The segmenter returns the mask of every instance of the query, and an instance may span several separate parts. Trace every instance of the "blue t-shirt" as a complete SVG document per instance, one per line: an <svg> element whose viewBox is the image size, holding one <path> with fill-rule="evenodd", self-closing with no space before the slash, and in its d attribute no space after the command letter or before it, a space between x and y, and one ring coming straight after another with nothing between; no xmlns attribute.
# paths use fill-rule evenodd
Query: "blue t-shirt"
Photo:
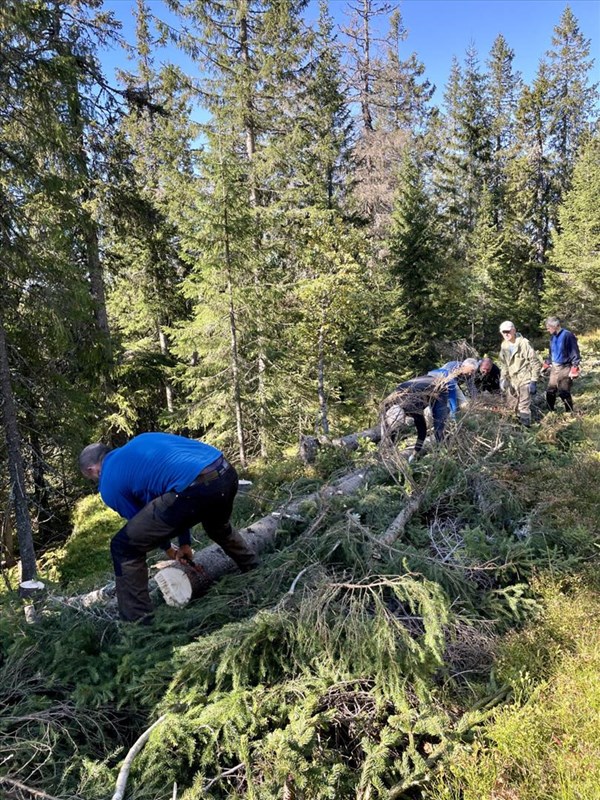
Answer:
<svg viewBox="0 0 600 800"><path fill-rule="evenodd" d="M450 378L447 382L448 405L452 416L454 416L458 409L457 383L454 378ZM462 362L456 361L448 362L441 367L430 371L426 374L429 376L436 377L443 377L447 378L452 372L460 366Z"/></svg>
<svg viewBox="0 0 600 800"><path fill-rule="evenodd" d="M100 494L105 504L127 519L131 519L151 500L169 491L180 491L187 487L205 467L214 462L222 455L221 451L200 441L166 433L145 433L135 437L125 445L109 452L102 461L99 485Z"/></svg>

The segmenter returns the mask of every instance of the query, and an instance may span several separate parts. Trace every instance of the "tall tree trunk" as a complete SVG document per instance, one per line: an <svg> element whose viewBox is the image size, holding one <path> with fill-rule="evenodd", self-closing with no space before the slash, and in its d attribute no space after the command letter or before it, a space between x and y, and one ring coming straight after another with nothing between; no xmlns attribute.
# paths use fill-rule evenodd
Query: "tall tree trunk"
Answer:
<svg viewBox="0 0 600 800"><path fill-rule="evenodd" d="M14 508L21 564L21 581L36 580L37 570L32 531L25 488L25 477L21 449L21 443L13 394L3 316L0 309L0 386L2 398L2 419L7 447L9 473L11 484L11 501Z"/></svg>
<svg viewBox="0 0 600 800"><path fill-rule="evenodd" d="M226 202L224 200L225 226L225 256L228 273L228 279L227 286L229 302L230 344L232 377L236 426L236 432L238 444L238 450L241 466L245 467L247 463L244 438L240 380L239 358L235 306L233 295L233 288L231 276L231 259L229 247L228 219Z"/></svg>
<svg viewBox="0 0 600 800"><path fill-rule="evenodd" d="M266 432L267 409L266 390L266 340L262 320L262 315L259 310L257 317L257 373L258 395L258 431L260 454L264 459L267 455ZM246 106L245 127L247 156L250 163L254 160L256 149L256 136L254 120L255 111L252 96L249 94L246 100ZM249 73L251 68L248 38L248 19L243 15L240 21L240 42L242 59ZM259 201L255 178L250 169L250 202L253 208L258 211ZM261 294L261 283L259 271L255 269L254 280L258 299ZM257 255L261 252L261 240L257 238L256 245Z"/></svg>
<svg viewBox="0 0 600 800"><path fill-rule="evenodd" d="M325 435L329 434L328 410L325 386L325 366L324 361L325 339L325 330L326 302L324 301L322 305L322 319L318 335L318 361L317 376L318 386L317 386L319 405L319 412L322 430Z"/></svg>
<svg viewBox="0 0 600 800"><path fill-rule="evenodd" d="M169 356L169 349L166 336L160 324L157 325L158 331L158 335L160 350L163 356ZM171 415L174 411L172 387L168 380L165 383L165 397L167 410Z"/></svg>

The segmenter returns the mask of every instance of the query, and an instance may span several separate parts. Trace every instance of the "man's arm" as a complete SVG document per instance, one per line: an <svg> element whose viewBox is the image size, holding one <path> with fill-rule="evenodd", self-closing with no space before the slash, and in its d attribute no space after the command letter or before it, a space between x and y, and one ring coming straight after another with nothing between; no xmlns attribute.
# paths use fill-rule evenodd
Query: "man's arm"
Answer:
<svg viewBox="0 0 600 800"><path fill-rule="evenodd" d="M572 366L579 366L581 361L581 357L576 336L569 331L566 343L565 341L567 358Z"/></svg>
<svg viewBox="0 0 600 800"><path fill-rule="evenodd" d="M528 342L527 358L530 371L529 381L534 383L539 380L542 367L542 362L532 345Z"/></svg>

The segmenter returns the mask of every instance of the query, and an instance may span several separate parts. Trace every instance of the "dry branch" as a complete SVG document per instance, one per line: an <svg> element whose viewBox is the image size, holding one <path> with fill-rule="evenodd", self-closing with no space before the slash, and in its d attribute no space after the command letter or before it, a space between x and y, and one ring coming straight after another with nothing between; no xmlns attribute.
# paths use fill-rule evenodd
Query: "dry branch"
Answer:
<svg viewBox="0 0 600 800"><path fill-rule="evenodd" d="M408 500L406 504L387 529L378 539L379 544L384 545L391 545L401 536L410 520L419 509L423 498L422 493L414 493Z"/></svg>
<svg viewBox="0 0 600 800"><path fill-rule="evenodd" d="M40 800L57 800L59 799L40 790L29 787L19 781L6 777L0 777L0 783L12 787L20 792L27 794L35 798L40 798Z"/></svg>
<svg viewBox="0 0 600 800"><path fill-rule="evenodd" d="M122 800L124 795L129 774L133 761L138 753L141 751L148 740L152 732L166 717L166 715L162 715L139 737L130 749L119 772L115 789L112 800Z"/></svg>

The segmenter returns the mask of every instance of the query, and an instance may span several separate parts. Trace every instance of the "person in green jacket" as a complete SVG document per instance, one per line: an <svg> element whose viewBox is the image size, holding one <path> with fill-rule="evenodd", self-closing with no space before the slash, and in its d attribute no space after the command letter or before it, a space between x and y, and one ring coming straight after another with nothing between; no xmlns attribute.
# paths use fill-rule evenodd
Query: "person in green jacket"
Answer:
<svg viewBox="0 0 600 800"><path fill-rule="evenodd" d="M503 338L498 359L501 372L500 379L500 387L507 403L517 414L521 423L526 426L531 426L531 397L537 393L537 382L540 375L542 364L540 359L529 341L516 331L515 325L510 321L504 321L500 326L500 332Z"/></svg>

